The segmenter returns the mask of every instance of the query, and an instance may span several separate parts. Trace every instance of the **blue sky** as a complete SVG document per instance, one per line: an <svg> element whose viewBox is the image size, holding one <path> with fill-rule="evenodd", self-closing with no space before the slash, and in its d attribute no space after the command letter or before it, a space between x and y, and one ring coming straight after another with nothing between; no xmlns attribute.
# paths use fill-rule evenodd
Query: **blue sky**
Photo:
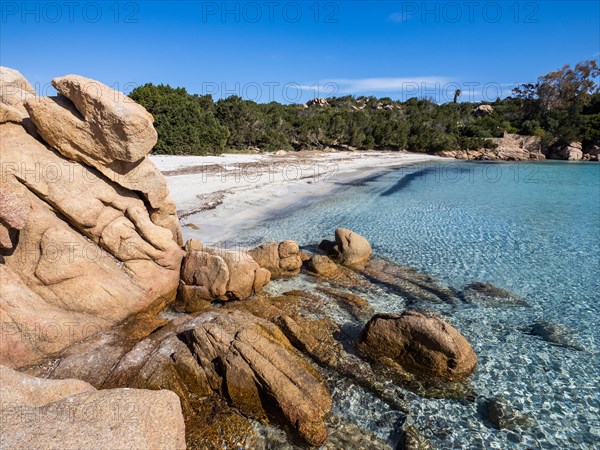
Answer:
<svg viewBox="0 0 600 450"><path fill-rule="evenodd" d="M53 2L2 1L0 22L0 64L20 70L43 94L53 94L48 82L54 77L74 73L94 78L126 92L135 86L148 82L183 86L193 93L212 93L216 98L235 94L258 101L300 102L312 97L344 94L387 96L394 98L433 96L440 102L451 100L451 95L458 86L463 90L463 100L493 100L497 95L506 96L515 83L531 81L552 70L587 59L598 59L600 50L600 1L458 1L454 2L388 1L289 2L284 0L247 2L216 1L198 2L126 2L64 1Z"/></svg>

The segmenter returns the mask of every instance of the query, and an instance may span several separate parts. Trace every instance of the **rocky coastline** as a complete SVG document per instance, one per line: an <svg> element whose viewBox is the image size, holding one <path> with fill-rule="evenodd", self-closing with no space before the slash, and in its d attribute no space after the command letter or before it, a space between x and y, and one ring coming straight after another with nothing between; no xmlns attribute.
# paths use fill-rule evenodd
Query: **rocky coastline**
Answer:
<svg viewBox="0 0 600 450"><path fill-rule="evenodd" d="M429 276L378 257L365 237L339 227L332 238L310 248L300 248L295 241L265 242L252 249L230 250L208 246L193 238L184 243L176 207L165 180L148 156L157 139L151 115L127 97L96 81L72 74L53 79L57 97L39 97L19 71L1 68L0 153L2 168L0 203L0 396L2 444L15 448L124 447L163 449L271 448L275 446L339 448L360 443L360 448L391 448L389 443L332 413L331 377L350 380L403 415L395 444L400 448L431 448L421 431L410 426L410 405L402 394L406 389L421 396L479 402L470 380L479 360L468 340L452 325L426 308L428 303L507 303L524 308L525 302L493 286L475 283L460 292L441 285ZM483 399L482 414L496 426L524 426L528 421L503 400ZM406 297L409 309L376 314L362 293L374 285ZM316 288L273 293L264 288L274 281L301 276L308 277ZM284 442L257 432L257 423L283 432ZM353 326L344 326L330 317L333 309ZM499 420L506 410L517 420Z"/></svg>
<svg viewBox="0 0 600 450"><path fill-rule="evenodd" d="M600 161L600 146L594 145L583 149L581 142L572 142L567 145L558 145L551 147L543 147L540 137L505 133L502 138L490 138L496 147L492 149L462 150L443 151L437 153L438 156L455 158L461 160L490 161L529 161L552 160L581 161Z"/></svg>

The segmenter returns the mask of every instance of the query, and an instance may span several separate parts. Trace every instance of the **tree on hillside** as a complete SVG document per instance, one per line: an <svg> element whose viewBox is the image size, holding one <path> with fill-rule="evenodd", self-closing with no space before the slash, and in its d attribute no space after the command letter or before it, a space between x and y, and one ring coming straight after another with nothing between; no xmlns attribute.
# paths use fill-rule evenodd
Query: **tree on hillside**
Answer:
<svg viewBox="0 0 600 450"><path fill-rule="evenodd" d="M458 98L462 95L462 91L459 89L457 89L454 94L453 104L458 102Z"/></svg>
<svg viewBox="0 0 600 450"><path fill-rule="evenodd" d="M211 96L205 96L189 95L184 88L173 88L167 85L159 85L148 84L135 88L129 96L143 106L154 116L156 129L159 138L153 152L159 154L196 155L218 154L223 153L229 132L216 119L213 112L214 106Z"/></svg>
<svg viewBox="0 0 600 450"><path fill-rule="evenodd" d="M593 95L599 92L599 88L595 80L600 74L597 63L592 60L580 62L573 69L568 65L538 78L536 83L524 84L512 91L517 98L524 101L524 108L529 116L525 120L537 120L548 132L547 144L561 144L580 139L583 109L591 102Z"/></svg>

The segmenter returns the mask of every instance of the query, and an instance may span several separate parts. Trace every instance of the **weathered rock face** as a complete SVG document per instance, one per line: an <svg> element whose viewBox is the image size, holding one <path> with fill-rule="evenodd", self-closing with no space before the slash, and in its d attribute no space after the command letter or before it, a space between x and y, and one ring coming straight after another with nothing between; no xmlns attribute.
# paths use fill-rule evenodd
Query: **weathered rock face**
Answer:
<svg viewBox="0 0 600 450"><path fill-rule="evenodd" d="M122 185L119 178L110 179L97 170L99 166L77 158L73 161L49 148L16 123L2 123L0 127L0 159L2 163L2 198L0 202L0 265L10 284L3 283L0 307L0 362L14 367L28 365L49 353L56 352L81 339L119 322L134 314L156 311L174 299L178 285L180 266L183 253L178 244L180 230L174 207L170 210L166 185L161 185L166 197L154 207L149 195ZM62 127L59 114L37 123L41 129ZM31 98L27 107L33 112L38 102ZM10 295L17 295L23 300L16 302ZM88 126L84 119L79 119L83 128ZM96 152L105 151L96 144ZM94 112L101 117L101 109ZM101 108L101 102L94 105Z"/></svg>
<svg viewBox="0 0 600 450"><path fill-rule="evenodd" d="M186 449L183 417L177 396L169 391L150 391L131 389L121 389L97 391L94 387L80 380L46 380L26 375L0 366L0 407L2 414L0 425L3 446L10 448L40 448L59 449L67 446L75 448L113 448Z"/></svg>
<svg viewBox="0 0 600 450"><path fill-rule="evenodd" d="M361 351L370 358L384 360L390 360L408 372L446 381L460 381L472 373L475 369L477 362L477 358L469 342L453 327L437 317L429 316L410 310L400 314L377 314L368 322L363 331L360 340Z"/></svg>
<svg viewBox="0 0 600 450"><path fill-rule="evenodd" d="M297 275L300 271L302 265L302 261L298 244L295 241L288 240L278 243L273 242L264 244L249 251L250 256L263 268L270 272L273 279L287 277L291 277Z"/></svg>
<svg viewBox="0 0 600 450"><path fill-rule="evenodd" d="M29 205L23 191L20 186L7 180L0 180L0 249L11 250L15 247L18 237L19 231L26 225L29 212Z"/></svg>
<svg viewBox="0 0 600 450"><path fill-rule="evenodd" d="M157 134L152 124L154 119L144 108L123 94L103 84L91 79L75 75L69 75L52 79L52 84L61 96L52 98L44 97L29 100L24 104L45 141L65 155L74 159L76 155L83 153L107 165L116 161L135 162L145 157L157 142Z"/></svg>
<svg viewBox="0 0 600 450"><path fill-rule="evenodd" d="M313 255L307 262L306 266L309 271L321 277L326 278L337 278L340 274L340 269L338 265L328 257L324 255Z"/></svg>
<svg viewBox="0 0 600 450"><path fill-rule="evenodd" d="M368 241L362 236L347 229L339 228L335 230L335 249L339 262L344 265L355 268L364 266L368 261L372 253L372 249Z"/></svg>
<svg viewBox="0 0 600 450"><path fill-rule="evenodd" d="M541 138L536 136L529 136L507 133L501 138L489 138L498 147L491 149L484 148L475 150L454 150L438 152L438 156L451 157L463 160L499 160L516 161L543 160L547 158L542 152Z"/></svg>
<svg viewBox="0 0 600 450"><path fill-rule="evenodd" d="M579 142L573 142L563 148L560 154L563 159L571 161L579 161L583 159L582 144Z"/></svg>
<svg viewBox="0 0 600 450"><path fill-rule="evenodd" d="M19 122L23 119L28 117L24 104L27 99L35 98L36 94L32 85L25 79L21 73L13 69L0 66L0 104L1 118L0 123L7 121L12 121Z"/></svg>
<svg viewBox="0 0 600 450"><path fill-rule="evenodd" d="M52 364L51 375L62 378L76 376L93 382L97 387L109 388L128 387L154 389L169 389L178 395L187 420L207 429L207 421L213 413L209 407L205 418L198 417L204 408L200 405L213 403L216 396L220 396L247 417L265 421L275 418L283 419L310 444L319 445L327 436L324 420L333 405L322 377L292 346L280 329L271 322L243 311L218 309L212 309L195 316L186 316L173 320L137 343L123 342L112 331L104 332L100 341L93 336L88 342L77 344ZM195 431L190 428L188 437Z"/></svg>
<svg viewBox="0 0 600 450"><path fill-rule="evenodd" d="M225 301L230 300L237 300L249 297L260 291L270 281L270 274L268 270L260 267L248 253L242 251L238 252L206 248L199 250L192 250L186 254L181 271L181 282L179 290L180 300L185 304L202 300L208 301L217 300Z"/></svg>

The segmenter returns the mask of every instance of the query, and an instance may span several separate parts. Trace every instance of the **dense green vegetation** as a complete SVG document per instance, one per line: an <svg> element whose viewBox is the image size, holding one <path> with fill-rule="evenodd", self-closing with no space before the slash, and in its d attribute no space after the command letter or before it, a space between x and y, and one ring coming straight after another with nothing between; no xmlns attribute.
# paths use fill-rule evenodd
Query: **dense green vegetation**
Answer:
<svg viewBox="0 0 600 450"><path fill-rule="evenodd" d="M582 141L585 146L600 144L600 90L595 80L600 73L595 61L585 61L572 68L567 66L539 78L536 83L522 85L513 91L513 96L490 103L494 111L488 114L474 114L477 104L457 101L461 93L457 91L453 102L439 105L428 99L412 98L404 102L384 98L347 96L327 98L327 106L284 105L278 103L260 104L234 96L214 102L211 96L190 95L184 88L147 84L134 90L129 96L144 106L154 115L159 141L153 152L165 154L218 154L227 149L244 149L258 147L263 150L294 150L349 146L361 149L402 149L430 153L445 150L485 148L494 147L491 137L500 137L506 132L540 136L545 146L561 145L574 140Z"/></svg>

